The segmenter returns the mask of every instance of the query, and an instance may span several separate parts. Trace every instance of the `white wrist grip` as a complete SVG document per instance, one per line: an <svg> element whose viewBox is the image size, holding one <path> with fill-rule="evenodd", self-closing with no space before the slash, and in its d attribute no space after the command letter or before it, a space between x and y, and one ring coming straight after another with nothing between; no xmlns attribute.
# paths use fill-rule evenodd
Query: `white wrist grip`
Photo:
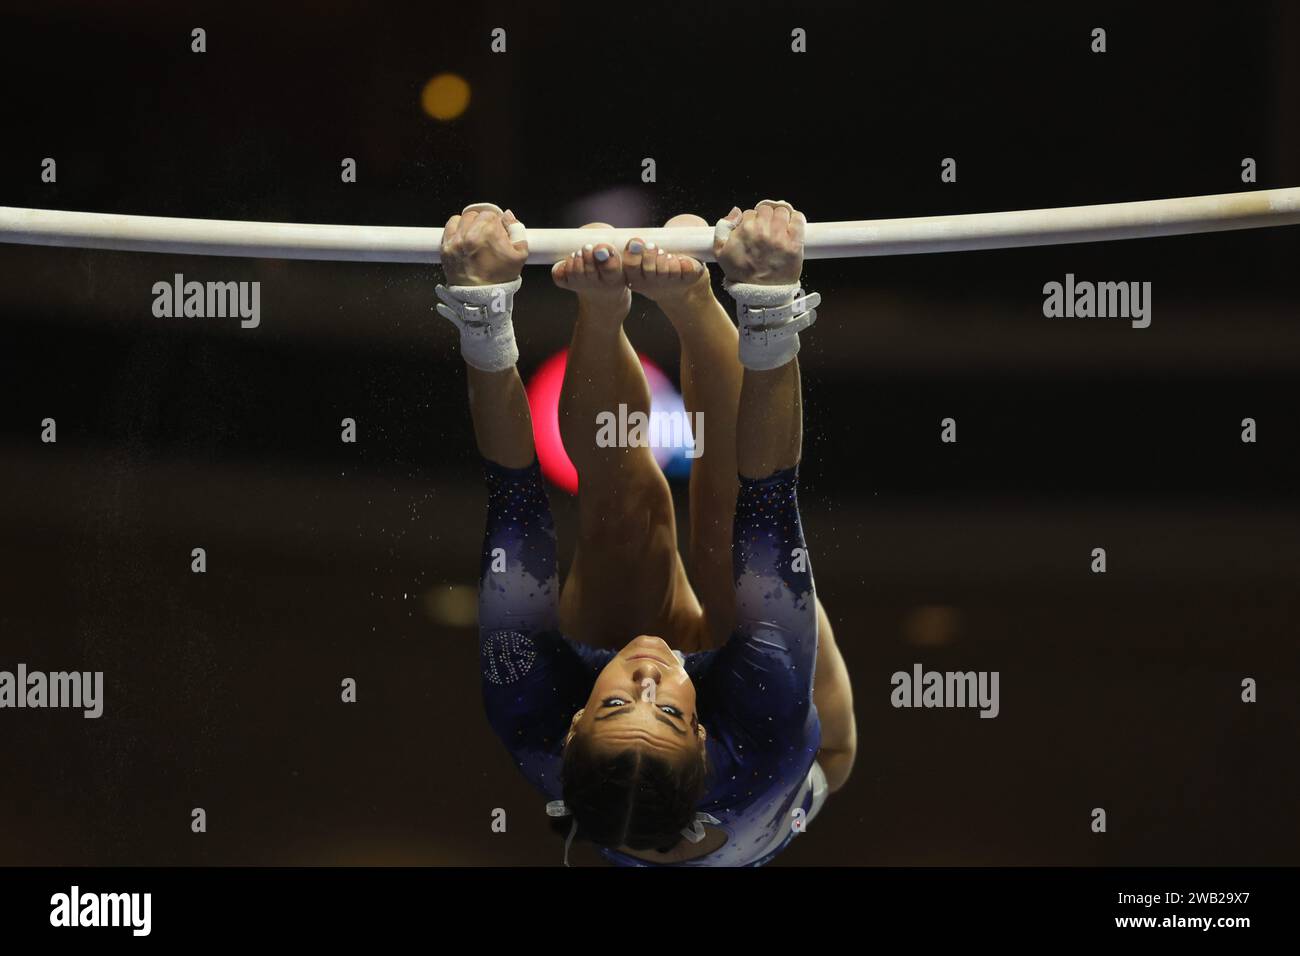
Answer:
<svg viewBox="0 0 1300 956"><path fill-rule="evenodd" d="M805 293L798 284L778 285L763 285L725 281L724 288L737 302L737 319L740 335L739 352L741 364L748 369L768 370L780 367L792 360L800 349L799 332L811 326L816 320L816 307L822 301L819 293Z"/></svg>
<svg viewBox="0 0 1300 956"><path fill-rule="evenodd" d="M520 277L510 282L478 286L436 286L436 293L440 301L436 306L438 313L456 325L460 332L462 356L468 365L486 371L500 371L514 366L519 356L512 324L513 297L523 282Z"/></svg>

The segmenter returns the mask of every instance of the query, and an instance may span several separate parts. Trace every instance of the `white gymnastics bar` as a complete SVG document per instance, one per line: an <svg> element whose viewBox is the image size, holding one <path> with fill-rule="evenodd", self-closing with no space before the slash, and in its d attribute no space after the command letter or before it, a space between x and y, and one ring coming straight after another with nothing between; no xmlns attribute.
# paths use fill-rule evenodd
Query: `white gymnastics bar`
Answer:
<svg viewBox="0 0 1300 956"><path fill-rule="evenodd" d="M902 219L810 223L807 227L805 256L809 259L949 252L1130 239L1300 224L1300 186L1260 191L1096 205ZM0 207L0 243L216 256L412 263L438 262L442 228L284 223L174 218ZM609 242L620 248L633 236L712 262L712 227L677 228L528 229L529 264L551 264L586 243Z"/></svg>

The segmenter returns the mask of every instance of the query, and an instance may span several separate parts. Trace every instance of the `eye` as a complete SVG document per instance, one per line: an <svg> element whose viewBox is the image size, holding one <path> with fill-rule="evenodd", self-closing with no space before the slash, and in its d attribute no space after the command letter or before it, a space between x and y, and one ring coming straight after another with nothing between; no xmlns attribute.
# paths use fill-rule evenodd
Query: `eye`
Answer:
<svg viewBox="0 0 1300 956"><path fill-rule="evenodd" d="M664 712L684 720L684 713L677 708L670 705L665 705L661 707Z"/></svg>
<svg viewBox="0 0 1300 956"><path fill-rule="evenodd" d="M613 707L622 706L628 703L628 701L622 698L616 696L607 698L602 702L605 707Z"/></svg>

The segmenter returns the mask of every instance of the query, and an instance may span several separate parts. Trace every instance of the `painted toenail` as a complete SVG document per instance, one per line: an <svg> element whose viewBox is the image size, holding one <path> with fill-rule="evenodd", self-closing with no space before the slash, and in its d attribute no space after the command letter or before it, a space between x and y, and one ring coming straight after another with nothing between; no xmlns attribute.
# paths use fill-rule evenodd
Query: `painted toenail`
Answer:
<svg viewBox="0 0 1300 956"><path fill-rule="evenodd" d="M595 251L594 256L597 261L602 263L608 260L611 255L607 249L602 248Z"/></svg>
<svg viewBox="0 0 1300 956"><path fill-rule="evenodd" d="M637 240L633 240L629 245L629 251L633 253L640 253L643 249L642 243Z"/></svg>

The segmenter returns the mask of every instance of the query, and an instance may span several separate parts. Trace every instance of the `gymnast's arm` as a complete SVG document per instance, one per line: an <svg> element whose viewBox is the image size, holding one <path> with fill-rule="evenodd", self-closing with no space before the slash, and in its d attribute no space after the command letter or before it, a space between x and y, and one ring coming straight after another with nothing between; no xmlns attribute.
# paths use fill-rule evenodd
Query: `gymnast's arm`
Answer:
<svg viewBox="0 0 1300 956"><path fill-rule="evenodd" d="M446 223L441 252L447 287L440 288L440 313L455 322L462 332L462 352L466 360L469 407L489 493L489 506L481 560L479 622L485 668L498 665L505 675L513 669L510 662L496 659L505 652L531 660L530 636L556 624L557 586L555 535L549 505L536 460L531 419L525 390L516 368L512 321L513 291L507 308L491 312L493 328L486 335L449 314L447 293L484 286L500 287L518 279L527 255L527 241L512 241L507 230L515 221L513 215L473 205Z"/></svg>
<svg viewBox="0 0 1300 956"><path fill-rule="evenodd" d="M797 504L797 466L800 460L802 421L799 368L797 358L778 368L769 370L745 369L737 425L737 452L740 483L734 527L733 568L737 592L737 629L740 635L770 647L782 647L797 683L796 696L806 700L811 693L817 650L818 617L816 596Z"/></svg>
<svg viewBox="0 0 1300 956"><path fill-rule="evenodd" d="M761 371L750 369L744 371L737 423L737 450L738 470L742 480L768 478L777 472L793 468L799 463L801 454L802 420L800 375L796 357L779 368Z"/></svg>
<svg viewBox="0 0 1300 956"><path fill-rule="evenodd" d="M451 218L444 230L441 252L448 285L438 288L438 312L461 331L461 351L467 366L470 411L490 498L480 561L479 622L481 685L486 718L528 780L553 798L559 795L558 769L563 735L574 713L582 707L591 686L591 661L558 634L558 583L555 529L535 451L528 402L515 366L518 356L512 321L514 298L528 246L511 213L480 203Z"/></svg>
<svg viewBox="0 0 1300 956"><path fill-rule="evenodd" d="M743 489L752 489L751 480L794 467L799 462L801 451L801 402L798 358L773 371L745 370L737 430L739 468ZM817 756L831 792L839 791L850 775L856 756L856 736L850 680L824 610L816 599L810 572L807 580L808 594L795 618L795 627L805 630L805 640L816 648L814 694L821 722L821 743ZM789 562L796 549L804 555L803 564L808 567L807 551L801 530L783 540L773 557ZM778 509L787 508L794 514L791 520L777 524L800 529L793 480L788 494L771 503ZM755 508L738 499L736 556L745 556L749 545L740 539L742 528L741 508L751 511ZM742 632L753 623L741 623ZM742 491L742 499L753 491Z"/></svg>
<svg viewBox="0 0 1300 956"><path fill-rule="evenodd" d="M845 785L856 755L856 736L850 680L825 612L815 594L795 498L795 480L791 470L787 492L761 494L759 481L792 469L800 462L802 427L800 374L797 356L771 371L745 368L737 427L737 451L742 490L737 505L735 560L741 633L766 628L783 619L788 631L779 632L783 640L768 642L788 646L800 680L796 692L805 692L805 672L797 669L810 649L815 656L814 698L821 721L821 741L817 757L832 792ZM720 262L732 281L775 285L797 283L801 272L804 217L796 210L760 209L727 217L734 227L728 239L716 248ZM801 566L807 570L806 584L790 564L764 573L755 566L764 561L792 563L795 552L803 556ZM755 572L760 582L778 580L780 586L762 595L761 604L751 593ZM780 541L776 549L755 547L762 535L774 536ZM790 642L788 632L805 633L802 641ZM771 594L785 595L773 602ZM736 248L726 247L739 238Z"/></svg>
<svg viewBox="0 0 1300 956"><path fill-rule="evenodd" d="M788 725L809 719L817 651L817 603L796 500L797 470L801 455L802 415L799 366L793 352L757 354L742 349L743 378L738 412L736 438L740 490L737 498L733 548L737 633L747 666L735 670L746 675L749 686L735 689L751 698L742 711L748 719L763 718ZM789 208L760 203L758 210L732 212L733 231L715 247L729 282L781 286L797 282L802 269L803 217Z"/></svg>
<svg viewBox="0 0 1300 956"><path fill-rule="evenodd" d="M512 317L507 310L503 324L506 328L493 330L497 338L508 339L508 346L496 350L484 347L492 336L472 337L462 327L462 350L465 354L471 415L478 449L483 458L507 468L526 468L535 458L531 420L525 391L514 363L518 352L514 347ZM443 231L440 261L449 287L497 286L518 280L527 255L527 240L511 241L508 229L518 224L512 213L501 214L472 206L460 215L451 217ZM443 305L438 310L450 319ZM482 361L484 355L496 361Z"/></svg>

